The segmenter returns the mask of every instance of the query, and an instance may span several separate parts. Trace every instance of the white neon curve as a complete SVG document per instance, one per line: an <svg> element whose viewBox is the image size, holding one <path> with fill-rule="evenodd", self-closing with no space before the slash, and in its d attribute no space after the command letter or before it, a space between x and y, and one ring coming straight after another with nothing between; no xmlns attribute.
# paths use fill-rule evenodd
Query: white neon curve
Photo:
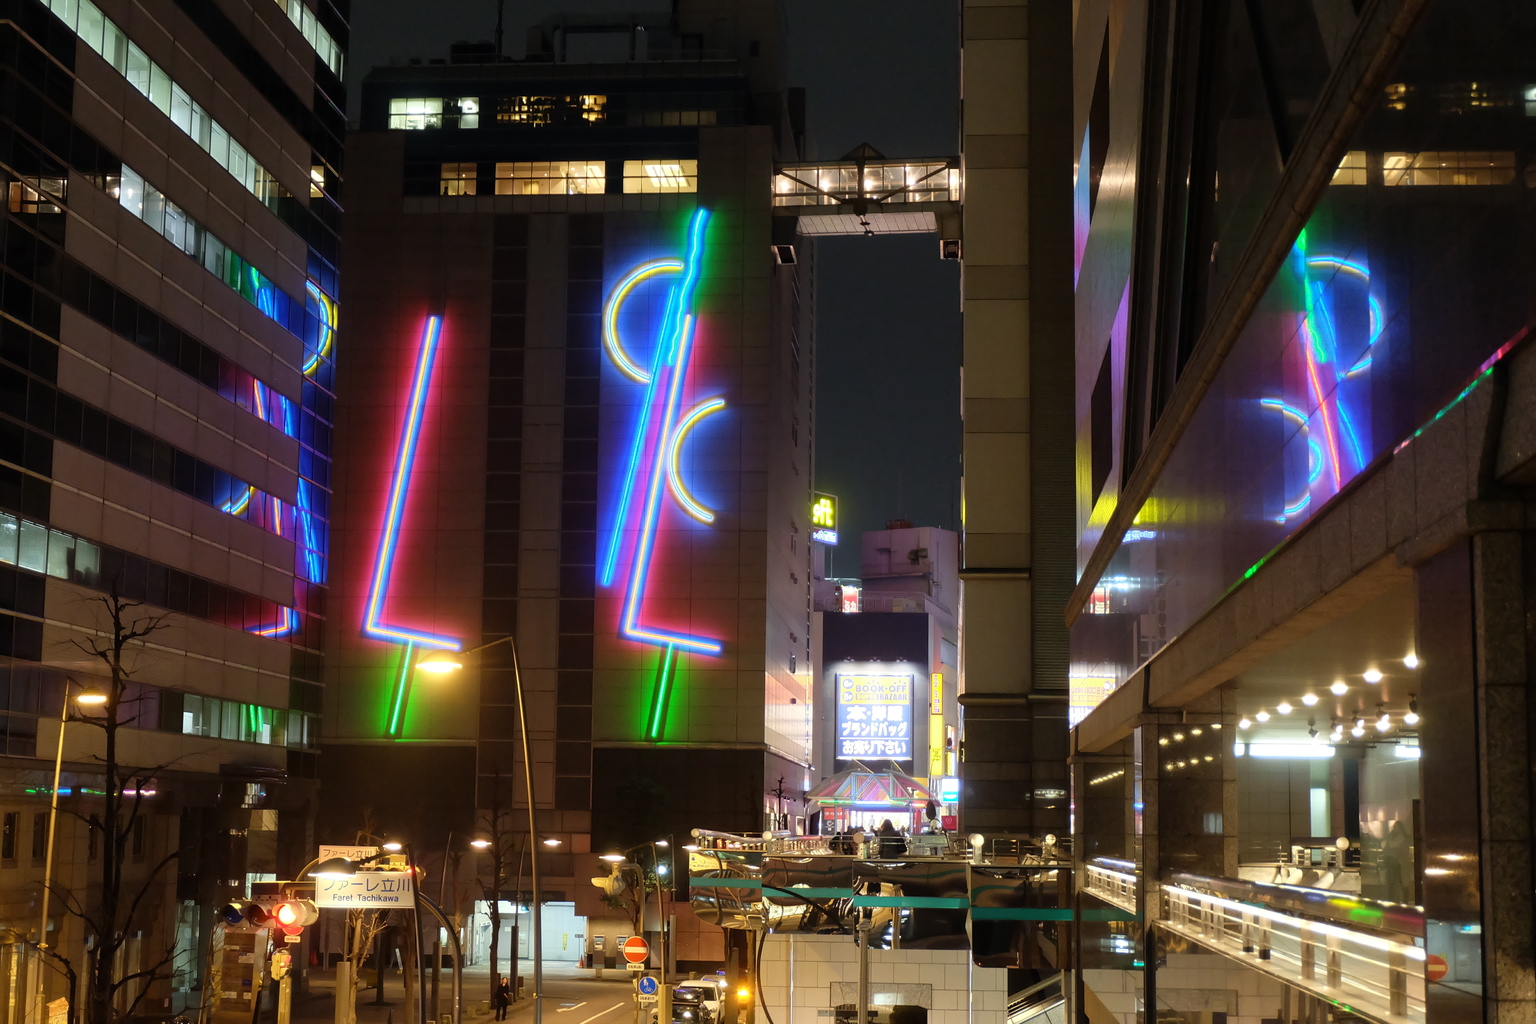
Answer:
<svg viewBox="0 0 1536 1024"><path fill-rule="evenodd" d="M668 444L666 467L666 475L669 492L684 512L701 523L712 523L715 517L714 512L701 504L690 494L681 478L679 467L681 447L694 426L705 417L724 408L724 399L716 397L704 401L689 409L681 418Z"/></svg>
<svg viewBox="0 0 1536 1024"><path fill-rule="evenodd" d="M624 301L632 290L643 281L658 274L682 272L684 264L680 259L660 259L636 266L616 284L605 303L603 317L603 344L615 367L628 378L640 384L649 384L652 375L632 362L623 346L618 326L618 315Z"/></svg>

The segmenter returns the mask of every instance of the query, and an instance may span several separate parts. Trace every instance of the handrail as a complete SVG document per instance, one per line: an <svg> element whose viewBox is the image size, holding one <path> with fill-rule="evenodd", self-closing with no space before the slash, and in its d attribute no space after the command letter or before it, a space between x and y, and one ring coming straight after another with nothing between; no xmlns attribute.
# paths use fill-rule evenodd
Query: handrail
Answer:
<svg viewBox="0 0 1536 1024"><path fill-rule="evenodd" d="M1171 873L1165 880L1176 885L1208 892L1242 902L1260 903L1266 906L1315 919L1337 923L1353 929L1388 935L1403 935L1419 938L1424 937L1424 913L1421 907L1374 900L1327 890L1226 878L1215 878L1183 873Z"/></svg>
<svg viewBox="0 0 1536 1024"><path fill-rule="evenodd" d="M1409 942L1396 941L1359 929L1318 922L1174 884L1161 886L1167 907L1160 926L1298 988L1386 1024L1422 1024L1425 1020L1425 950Z"/></svg>
<svg viewBox="0 0 1536 1024"><path fill-rule="evenodd" d="M1004 1016L1005 1024L1022 1024L1044 1012L1065 1003L1064 978L1059 972L1030 987L1008 1001Z"/></svg>

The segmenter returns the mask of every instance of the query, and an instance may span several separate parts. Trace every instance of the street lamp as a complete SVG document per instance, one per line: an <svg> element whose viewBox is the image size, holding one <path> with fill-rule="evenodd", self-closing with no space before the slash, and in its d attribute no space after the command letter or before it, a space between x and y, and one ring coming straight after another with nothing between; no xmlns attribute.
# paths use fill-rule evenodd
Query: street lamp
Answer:
<svg viewBox="0 0 1536 1024"><path fill-rule="evenodd" d="M48 947L48 920L55 846L56 826L66 723L70 706L68 696L69 684L74 681L66 677L61 705L61 713L51 796L45 862L45 875L41 900L41 920L38 946L45 951ZM93 686L85 686L75 698L76 704L86 707L100 706L107 703L108 695Z"/></svg>
<svg viewBox="0 0 1536 1024"><path fill-rule="evenodd" d="M422 657L416 664L416 669L433 674L447 674L463 668L463 658L506 642L511 652L513 677L520 731L528 816L528 834L530 843L537 836L536 805L525 704L515 637L511 634L461 652L434 651ZM534 991L534 1024L542 1024L542 931L540 874L536 855L530 857L531 867Z"/></svg>
<svg viewBox="0 0 1536 1024"><path fill-rule="evenodd" d="M600 855L600 860L619 865L626 864L629 854L647 847L651 849L653 866L658 878L658 932L660 939L661 983L658 1002L659 1020L664 1024L671 1021L671 990L669 984L664 889L662 883L669 873L666 867L660 862L658 848L669 848L673 837L669 836L639 844L621 853L611 853ZM643 864L636 864L640 878L639 931L643 934L645 930L645 910L647 887Z"/></svg>

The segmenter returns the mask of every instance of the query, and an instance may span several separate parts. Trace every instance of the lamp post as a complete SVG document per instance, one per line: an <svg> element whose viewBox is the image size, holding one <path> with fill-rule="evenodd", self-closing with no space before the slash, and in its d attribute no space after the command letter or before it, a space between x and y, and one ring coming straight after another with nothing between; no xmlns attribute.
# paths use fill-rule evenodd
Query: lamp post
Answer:
<svg viewBox="0 0 1536 1024"><path fill-rule="evenodd" d="M65 734L70 710L69 687L73 680L66 677L61 698L61 710L51 793L45 859L45 875L42 888L40 924L38 942L39 950L49 950L48 931L50 902L56 840L56 828ZM80 706L100 706L107 702L108 696L100 690L87 686L74 698ZM43 971L39 961L37 987L38 1005L42 1006L44 991ZM73 991L68 994L72 1005L77 994Z"/></svg>
<svg viewBox="0 0 1536 1024"><path fill-rule="evenodd" d="M71 680L66 677L61 703L61 711L50 805L45 861L45 875L41 900L41 913L39 939L39 947L46 950L49 946L47 935L56 832L56 826L65 734L65 726L68 722L70 705L68 693ZM75 701L82 706L99 706L107 702L107 695L92 687L83 687Z"/></svg>
<svg viewBox="0 0 1536 1024"><path fill-rule="evenodd" d="M667 950L668 946L666 907L662 882L663 875L671 877L671 871L662 872L659 858L658 847L667 848L672 859L671 847L675 837L669 833L666 837L639 844L622 853L602 855L600 859L613 863L625 864L629 854L647 847L651 850L653 867L658 879L658 924L661 983L658 996L658 1016L661 1024L671 1024L671 994L669 979ZM640 879L639 930L643 936L645 921L645 910L647 886L643 864L637 864Z"/></svg>
<svg viewBox="0 0 1536 1024"><path fill-rule="evenodd" d="M511 634L458 653L437 650L417 662L417 670L437 674L446 674L462 669L462 657L484 651L505 642L510 650L521 737L528 816L528 832L530 845L537 835L535 795L531 762L529 733L515 637ZM542 1024L542 978L541 887L537 855L532 858L531 874L534 981L534 1024Z"/></svg>

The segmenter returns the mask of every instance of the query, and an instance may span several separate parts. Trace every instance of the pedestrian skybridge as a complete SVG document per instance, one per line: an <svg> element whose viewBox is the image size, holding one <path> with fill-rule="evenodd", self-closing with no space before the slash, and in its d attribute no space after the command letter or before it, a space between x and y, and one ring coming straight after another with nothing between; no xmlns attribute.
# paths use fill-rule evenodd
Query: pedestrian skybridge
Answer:
<svg viewBox="0 0 1536 1024"><path fill-rule="evenodd" d="M773 212L776 216L797 218L801 235L860 235L939 232L958 238L958 230L946 230L945 216L958 218L962 194L962 175L958 158L933 157L908 160L889 159L865 143L839 160L777 165L773 180Z"/></svg>

